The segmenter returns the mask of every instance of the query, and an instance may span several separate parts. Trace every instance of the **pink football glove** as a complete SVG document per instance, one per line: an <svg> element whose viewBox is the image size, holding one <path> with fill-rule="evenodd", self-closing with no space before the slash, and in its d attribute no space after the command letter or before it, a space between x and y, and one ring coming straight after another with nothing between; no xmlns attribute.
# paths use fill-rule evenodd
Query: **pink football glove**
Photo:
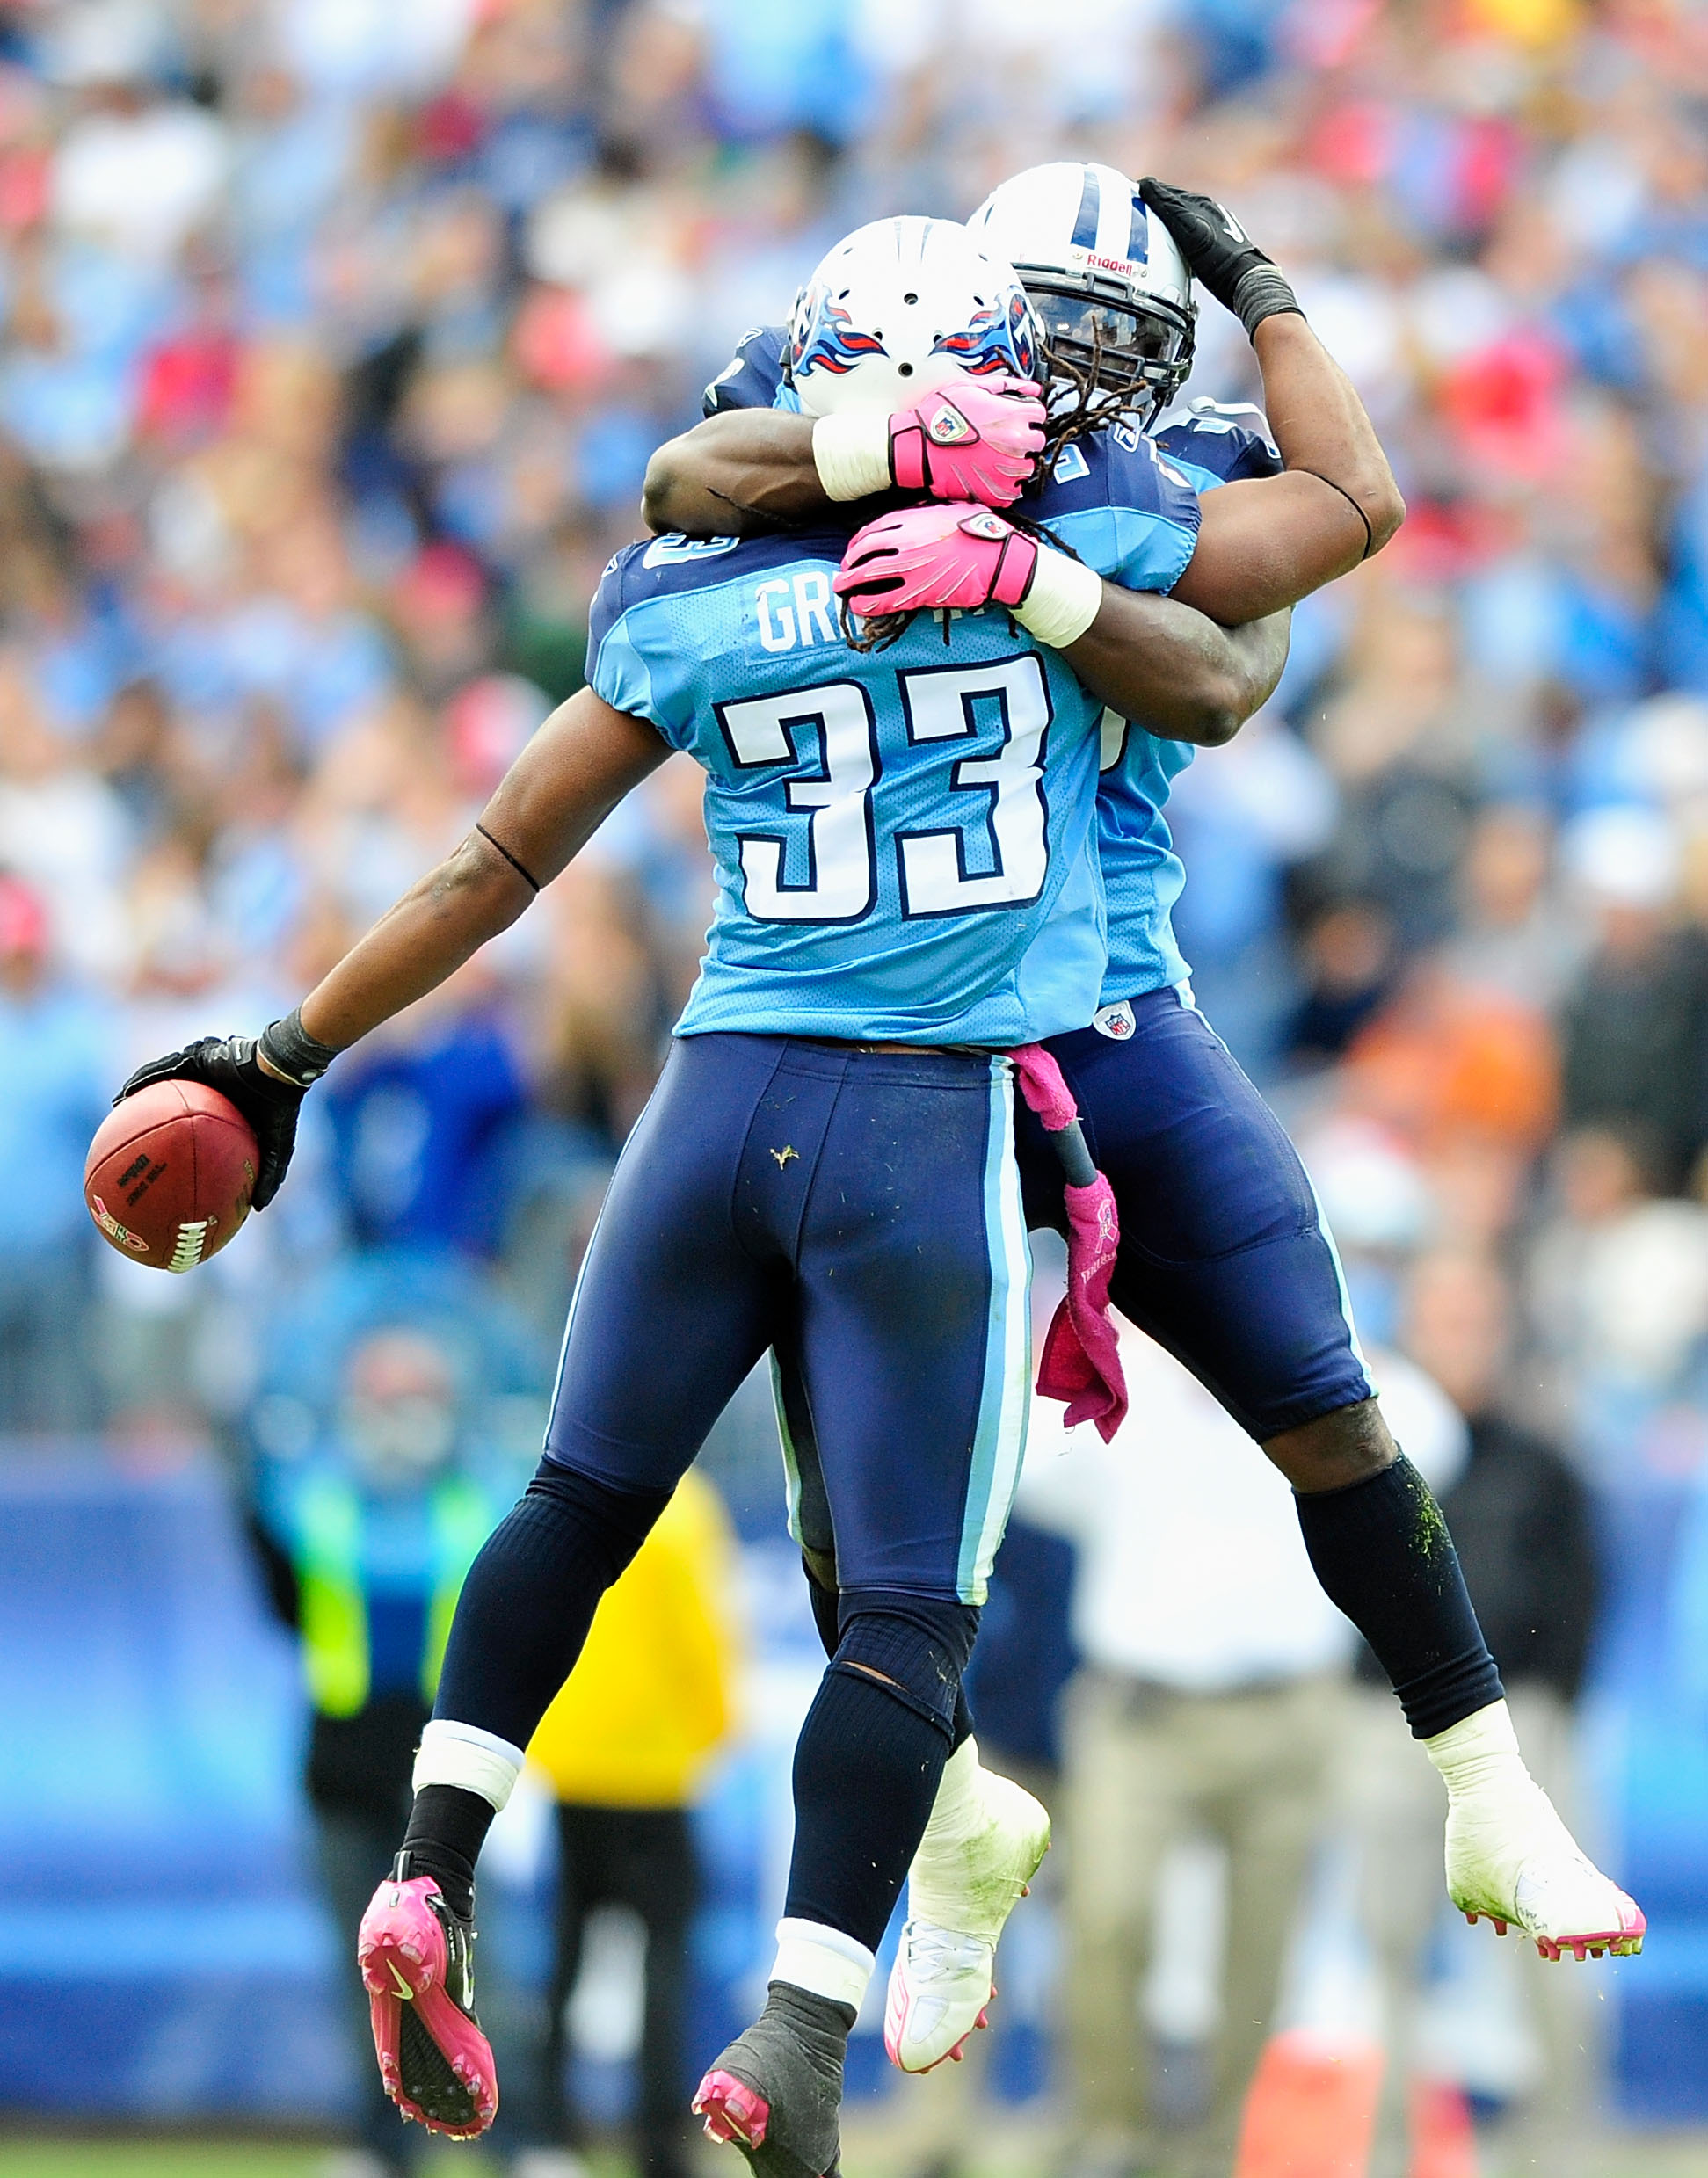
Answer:
<svg viewBox="0 0 1708 2178"><path fill-rule="evenodd" d="M1025 600L1040 556L1038 544L989 508L963 502L909 509L877 518L860 529L848 542L833 587L857 616L872 616L925 608L977 608L993 603L1014 607Z"/></svg>
<svg viewBox="0 0 1708 2178"><path fill-rule="evenodd" d="M1043 446L1045 412L1036 383L1004 374L983 381L958 380L935 388L890 417L890 468L896 486L907 490L927 490L943 501L972 500L997 507L1013 503L1032 475Z"/></svg>

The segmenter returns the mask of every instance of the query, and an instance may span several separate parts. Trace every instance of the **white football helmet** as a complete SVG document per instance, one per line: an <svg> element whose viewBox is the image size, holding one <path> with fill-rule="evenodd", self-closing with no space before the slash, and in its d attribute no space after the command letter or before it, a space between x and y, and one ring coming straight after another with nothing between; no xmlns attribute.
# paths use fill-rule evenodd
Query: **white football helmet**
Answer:
<svg viewBox="0 0 1708 2178"><path fill-rule="evenodd" d="M784 357L785 375L804 413L819 417L858 406L894 410L953 377L1006 373L1031 379L1039 361L1038 330L1027 295L1013 269L955 221L905 215L873 222L845 237L827 253L796 300Z"/></svg>
<svg viewBox="0 0 1708 2178"><path fill-rule="evenodd" d="M1188 268L1167 229L1142 200L1133 180L1106 164L1060 162L1033 167L1000 183L968 221L968 229L985 250L1013 264L1038 316L1046 364L1069 365L1081 376L1095 367L1095 382L1117 409L1146 425L1173 400L1191 368L1196 314Z"/></svg>

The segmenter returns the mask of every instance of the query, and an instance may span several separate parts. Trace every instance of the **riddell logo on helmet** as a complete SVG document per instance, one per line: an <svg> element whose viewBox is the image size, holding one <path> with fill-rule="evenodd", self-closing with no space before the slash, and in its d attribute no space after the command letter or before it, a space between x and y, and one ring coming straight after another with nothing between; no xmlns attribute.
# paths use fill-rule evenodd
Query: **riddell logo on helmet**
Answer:
<svg viewBox="0 0 1708 2178"><path fill-rule="evenodd" d="M1145 268L1136 262L1087 251L1079 252L1087 265L1130 277L1137 274Z"/></svg>

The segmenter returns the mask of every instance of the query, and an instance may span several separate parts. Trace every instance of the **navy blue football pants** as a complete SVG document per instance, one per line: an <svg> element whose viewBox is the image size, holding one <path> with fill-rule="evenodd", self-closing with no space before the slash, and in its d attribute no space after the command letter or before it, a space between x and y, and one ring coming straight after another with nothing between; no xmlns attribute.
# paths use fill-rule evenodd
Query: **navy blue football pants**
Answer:
<svg viewBox="0 0 1708 2178"><path fill-rule="evenodd" d="M618 1488L672 1488L741 1382L769 1348L779 1376L793 1498L803 1486L793 1446L810 1443L805 1484L833 1522L843 1595L889 1591L980 1605L1017 1480L1028 1406L1029 1259L1010 1134L1014 1099L1007 1060L962 1051L876 1052L760 1035L705 1035L675 1042L659 1085L618 1165L573 1300L547 1437L547 1457Z"/></svg>
<svg viewBox="0 0 1708 2178"><path fill-rule="evenodd" d="M833 1657L802 1731L795 1765L796 1838L785 1912L876 1948L923 1828L955 1734L961 1682L1019 1470L1028 1404L1029 1261L1013 1143L1012 1066L998 1056L957 1051L872 1051L772 1036L715 1035L679 1041L616 1171L574 1296L540 1474L470 1568L451 1632L434 1711L519 1751L576 1660L600 1594L627 1565L730 1397L767 1348L810 1443L813 1486L841 1543ZM471 1794L426 1788L411 1819L411 1838L464 1881L485 1822Z"/></svg>
<svg viewBox="0 0 1708 2178"><path fill-rule="evenodd" d="M1132 1033L1119 1041L1092 1027L1049 1042L1079 1107L1088 1147L1116 1195L1122 1238L1110 1296L1122 1313L1177 1357L1259 1442L1373 1395L1352 1331L1338 1261L1305 1169L1283 1128L1185 991L1165 987L1129 1001ZM1038 1121L1023 1107L1018 1115L1017 1144L1028 1226L1065 1230L1061 1167Z"/></svg>

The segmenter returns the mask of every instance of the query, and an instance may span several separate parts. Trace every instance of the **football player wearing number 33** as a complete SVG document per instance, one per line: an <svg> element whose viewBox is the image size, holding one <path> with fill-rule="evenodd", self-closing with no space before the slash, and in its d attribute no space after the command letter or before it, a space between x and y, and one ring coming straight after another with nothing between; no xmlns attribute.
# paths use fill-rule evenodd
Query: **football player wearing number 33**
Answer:
<svg viewBox="0 0 1708 2178"><path fill-rule="evenodd" d="M1210 199L1094 164L1030 169L998 187L969 227L1015 266L1043 328L1044 410L1003 384L919 396L898 385L887 419L842 408L849 381L876 367L867 348L905 309L869 284L851 246L826 258L788 327L756 331L707 394L708 421L656 454L646 482L649 519L664 530L774 530L851 500L874 517L852 542L836 587L857 614L1062 599L1064 635L1098 595L1087 572L1152 587L1162 553L1141 510L1152 477L1192 482L1199 505L1160 510L1180 526L1180 562L1162 586L1224 624L1279 612L1385 544L1404 513L1384 455L1355 393L1311 331L1283 274ZM1184 878L1162 814L1173 779L1210 734L1118 704L1104 721L1098 846L1108 904L1108 964L1095 1017L1051 1044L1120 1211L1112 1299L1196 1372L1294 1485L1304 1536L1324 1587L1369 1640L1450 1790L1446 1877L1456 1904L1536 1937L1545 1954L1641 1948L1641 1913L1583 1858L1523 1765L1491 1660L1428 1487L1392 1441L1365 1376L1311 1186L1283 1130L1195 1006L1169 918ZM994 1942L1049 1834L1036 1802L980 1767L963 1703L953 1756L910 1879L911 1917L890 1980L885 2038L896 2063L919 2071L956 2051L989 2000ZM1241 320L1256 352L1274 442L1212 403L1164 415L1191 367L1194 278ZM837 1625L838 1535L813 1470L812 1418L780 1376L796 1528L826 1644ZM1031 1113L1021 1110L1019 1151L1029 1223L1064 1224L1062 1175ZM946 504L895 511L894 487ZM827 378L819 358L833 341L844 375ZM1026 516L1024 534L992 509Z"/></svg>
<svg viewBox="0 0 1708 2178"><path fill-rule="evenodd" d="M834 1652L798 1743L794 1858L765 2012L709 2072L695 2102L711 2130L775 2178L818 2178L836 2167L843 2046L954 1744L960 1685L1019 1468L1028 1395L1028 1245L1013 1136L1016 1077L1065 1143L1085 1275L1045 1361L1083 1408L1112 1427L1123 1405L1095 1289L1113 1257L1106 1187L1085 1164L1059 1079L1035 1046L1090 1019L1106 969L1105 918L1094 842L1101 721L1106 703L1212 738L1263 699L1285 650L1274 625L1233 634L1158 594L1188 558L1197 506L1189 487L1154 465L1138 479L1119 542L1130 590L1075 569L1076 594L1036 582L1011 607L910 626L883 652L843 640L832 588L859 516L827 507L815 532L701 544L660 538L615 556L592 610L590 684L540 730L460 848L408 893L289 1017L252 1039L204 1040L134 1077L210 1081L251 1117L263 1154L255 1201L269 1201L285 1175L299 1099L341 1051L432 989L524 911L626 792L679 749L701 764L718 893L707 955L653 1100L624 1151L577 1287L539 1473L472 1566L457 1608L400 1857L366 1915L359 1949L383 2077L405 2114L464 2138L491 2124L498 2090L472 1999L473 1865L538 1721L575 1662L600 1595L628 1563L734 1389L768 1349L812 1435L812 1482L835 1525L839 1594ZM797 373L846 381L842 410L887 428L893 388L1031 383L1038 332L1016 279L953 222L886 221L882 276L896 305L876 372L846 366L873 350L827 336Z"/></svg>

